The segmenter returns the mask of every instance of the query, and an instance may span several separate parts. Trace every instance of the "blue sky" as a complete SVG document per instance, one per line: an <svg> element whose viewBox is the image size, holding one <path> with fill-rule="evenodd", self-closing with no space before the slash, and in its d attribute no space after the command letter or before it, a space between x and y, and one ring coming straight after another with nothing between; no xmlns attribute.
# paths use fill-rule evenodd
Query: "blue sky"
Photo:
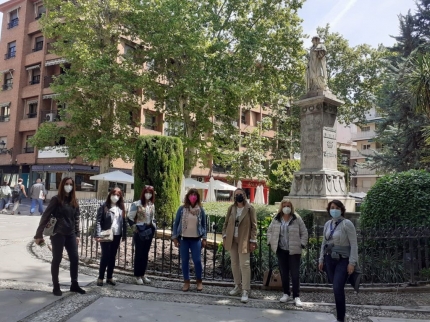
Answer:
<svg viewBox="0 0 430 322"><path fill-rule="evenodd" d="M299 14L303 20L303 26L304 32L311 36L315 34L317 26L324 26L330 22L331 30L338 32L348 39L351 45L353 46L363 43L367 43L375 47L380 43L382 43L387 46L391 46L395 42L389 35L398 35L398 14L405 14L410 9L415 12L415 0L307 0L304 5ZM0 4L6 2L6 0L0 0Z"/></svg>
<svg viewBox="0 0 430 322"><path fill-rule="evenodd" d="M299 16L303 19L303 26L304 32L310 36L315 35L317 26L324 26L329 23L332 31L338 32L348 39L351 46L366 43L374 47L381 43L386 46L390 46L394 44L394 39L389 35L398 35L399 31L398 15L407 13L410 8L414 14L416 6L414 0L307 0L299 12Z"/></svg>

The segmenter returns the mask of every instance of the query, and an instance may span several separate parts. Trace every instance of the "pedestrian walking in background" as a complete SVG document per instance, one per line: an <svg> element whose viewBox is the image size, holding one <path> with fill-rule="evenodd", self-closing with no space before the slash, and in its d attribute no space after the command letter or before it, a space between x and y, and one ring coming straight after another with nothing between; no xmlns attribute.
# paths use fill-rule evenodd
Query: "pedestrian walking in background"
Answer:
<svg viewBox="0 0 430 322"><path fill-rule="evenodd" d="M27 198L27 193L26 195L25 187L23 184L23 179L19 177L18 182L14 187L13 191L12 192L12 202L13 204L12 215L14 215L18 208L21 202L22 196L26 196L24 197ZM20 213L19 211L18 214Z"/></svg>
<svg viewBox="0 0 430 322"><path fill-rule="evenodd" d="M30 189L29 194L31 199L30 216L31 214L32 216L36 209L36 206L38 206L39 215L43 214L43 204L45 197L46 199L47 192L45 187L42 182L40 178L37 178L35 185L34 183Z"/></svg>
<svg viewBox="0 0 430 322"><path fill-rule="evenodd" d="M257 233L257 222L255 210L246 200L246 194L244 190L240 188L235 190L234 195L234 204L229 207L227 213L223 227L222 233L223 237L223 245L226 250L230 252L232 269L235 286L233 290L228 293L231 295L237 295L242 293L241 300L244 303L248 302L248 298L250 289L251 274L250 261L250 253L256 249L257 243L256 237Z"/></svg>
<svg viewBox="0 0 430 322"><path fill-rule="evenodd" d="M194 265L196 280L196 290L201 292L203 288L202 279L202 272L201 249L206 247L206 240L207 236L206 225L206 215L201 203L201 199L198 190L194 189L189 189L184 199L183 205L178 208L175 218L172 238L175 246L179 247L184 281L182 289L185 292L189 290L190 286L189 252L191 251L191 255Z"/></svg>
<svg viewBox="0 0 430 322"><path fill-rule="evenodd" d="M279 302L293 302L297 307L302 307L303 305L300 299L300 278L299 274L302 249L304 249L308 241L308 232L302 219L299 215L295 213L293 205L289 199L284 198L281 203L277 214L269 226L267 232L267 241L274 253L277 255L279 268L281 274L283 294ZM291 297L290 288L290 272L291 276L293 289L293 294Z"/></svg>
<svg viewBox="0 0 430 322"><path fill-rule="evenodd" d="M147 284L151 282L145 275L147 267L149 252L156 229L155 214L155 208L154 204L155 200L155 192L152 186L147 185L142 191L139 199L131 204L127 217L129 224L133 231L133 241L135 246L134 251L134 275L136 280L136 284L141 285L145 282Z"/></svg>
<svg viewBox="0 0 430 322"><path fill-rule="evenodd" d="M335 298L337 317L337 321L341 322L345 322L346 306L344 288L349 275L353 273L358 261L358 247L356 230L354 224L349 220L344 217L345 211L345 207L341 201L337 200L333 200L328 205L327 212L333 218L325 223L323 234L323 240L319 260L319 271L326 271L329 282L333 284L333 289Z"/></svg>
<svg viewBox="0 0 430 322"><path fill-rule="evenodd" d="M120 244L121 238L124 240L127 232L127 228L125 218L125 209L123 195L120 189L116 187L110 191L104 204L100 206L97 212L95 236L96 241L100 241L100 231L112 229L113 239L112 241L104 241L100 243L101 247L101 256L99 268L99 274L97 282L97 286L103 286L104 275L107 269L106 283L115 286L116 284L113 278L113 273L117 251Z"/></svg>
<svg viewBox="0 0 430 322"><path fill-rule="evenodd" d="M62 260L63 249L65 248L68 254L70 265L70 272L71 282L70 291L82 294L87 293L78 285L78 246L80 239L80 214L78 202L76 198L75 191L76 190L74 181L70 176L62 179L59 186L58 195L52 197L46 210L41 217L34 239L36 244L39 245L44 242L43 235L43 231L52 216L58 218L54 230L54 235L50 237L52 248L51 272L53 284L53 294L57 296L61 296L62 292L60 288L59 279L59 267Z"/></svg>
<svg viewBox="0 0 430 322"><path fill-rule="evenodd" d="M11 190L7 182L5 180L0 188L0 211L1 211L6 208L6 206L9 202L9 200L11 196Z"/></svg>

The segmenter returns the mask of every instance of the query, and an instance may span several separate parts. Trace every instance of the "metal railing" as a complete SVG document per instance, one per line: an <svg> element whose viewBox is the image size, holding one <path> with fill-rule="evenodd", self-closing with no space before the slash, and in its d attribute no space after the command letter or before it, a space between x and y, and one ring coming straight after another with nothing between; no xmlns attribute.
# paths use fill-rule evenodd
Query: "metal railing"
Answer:
<svg viewBox="0 0 430 322"><path fill-rule="evenodd" d="M19 22L19 18L15 18L11 20L7 25L7 29L10 29L15 27L18 26Z"/></svg>
<svg viewBox="0 0 430 322"><path fill-rule="evenodd" d="M0 115L0 122L5 122L10 120L10 115Z"/></svg>
<svg viewBox="0 0 430 322"><path fill-rule="evenodd" d="M32 79L29 83L31 85L39 84L40 82L40 75L35 75L37 76L33 76Z"/></svg>
<svg viewBox="0 0 430 322"><path fill-rule="evenodd" d="M394 229L380 229L361 231L357 232L359 251L359 262L363 272L362 279L363 284L386 286L397 285L405 283L413 285L430 281L430 227L412 228L399 227ZM207 280L217 280L232 281L230 256L222 246L222 237L221 232L225 217L207 215L207 247L202 250L203 278ZM178 278L182 277L179 250L175 248L171 239L173 220L158 220L156 233L153 240L148 263L148 273L153 274ZM308 228L309 236L308 243L302 254L300 270L301 283L305 285L324 285L328 284L325 274L318 271L318 261L322 239L323 227L315 225ZM80 201L81 225L81 243L79 249L81 259L86 262L98 263L101 253L99 243L94 240L93 236L97 209L103 201L93 200L89 201ZM251 271L253 283L261 283L265 271L278 261L267 243L266 235L269 218L258 220L258 248L251 256ZM130 227L126 239L121 242L116 259L116 266L126 270L132 270L134 265L134 244ZM190 265L191 274L194 274L193 265ZM126 209L131 205L127 203Z"/></svg>
<svg viewBox="0 0 430 322"><path fill-rule="evenodd" d="M6 83L2 85L2 90L4 91L9 90L13 88L13 83Z"/></svg>
<svg viewBox="0 0 430 322"><path fill-rule="evenodd" d="M26 153L34 153L34 147L25 147L24 149L23 147L23 152Z"/></svg>
<svg viewBox="0 0 430 322"><path fill-rule="evenodd" d="M369 138L373 138L377 136L376 132L374 131L361 131L363 132L352 133L351 136L352 140L363 139Z"/></svg>
<svg viewBox="0 0 430 322"><path fill-rule="evenodd" d="M12 58L14 58L16 55L16 51L11 51L5 54L5 60Z"/></svg>

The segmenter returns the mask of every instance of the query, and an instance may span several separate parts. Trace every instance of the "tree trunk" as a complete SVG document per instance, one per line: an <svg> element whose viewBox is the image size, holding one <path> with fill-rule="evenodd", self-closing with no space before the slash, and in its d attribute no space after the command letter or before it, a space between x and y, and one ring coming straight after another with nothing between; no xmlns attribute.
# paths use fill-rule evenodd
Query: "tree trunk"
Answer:
<svg viewBox="0 0 430 322"><path fill-rule="evenodd" d="M109 183L108 181L103 181L99 180L98 183L97 195L97 199L101 200L105 200L107 196L108 193ZM100 169L100 173L105 173L109 171L110 165L110 159L108 158L103 158L101 159L100 160L100 166L99 164Z"/></svg>

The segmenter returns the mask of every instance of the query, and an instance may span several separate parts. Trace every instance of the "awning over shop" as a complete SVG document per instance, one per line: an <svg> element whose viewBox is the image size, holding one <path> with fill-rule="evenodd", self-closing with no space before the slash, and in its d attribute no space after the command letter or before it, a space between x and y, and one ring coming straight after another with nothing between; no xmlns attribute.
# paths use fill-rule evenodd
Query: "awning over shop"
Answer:
<svg viewBox="0 0 430 322"><path fill-rule="evenodd" d="M32 167L32 171L36 171L43 172L41 171L51 172L55 171L74 172L81 172L98 173L99 171L99 167L97 166L80 165L72 164L55 164L53 165L33 165Z"/></svg>
<svg viewBox="0 0 430 322"><path fill-rule="evenodd" d="M43 95L43 99L51 99L59 96L59 94L50 94L46 95Z"/></svg>
<svg viewBox="0 0 430 322"><path fill-rule="evenodd" d="M56 65L64 63L68 62L67 61L67 60L63 58L61 58L59 59L49 60L45 62L45 66L49 66Z"/></svg>
<svg viewBox="0 0 430 322"><path fill-rule="evenodd" d="M30 70L40 68L41 65L39 64L35 65L27 67L26 66L26 70Z"/></svg>

